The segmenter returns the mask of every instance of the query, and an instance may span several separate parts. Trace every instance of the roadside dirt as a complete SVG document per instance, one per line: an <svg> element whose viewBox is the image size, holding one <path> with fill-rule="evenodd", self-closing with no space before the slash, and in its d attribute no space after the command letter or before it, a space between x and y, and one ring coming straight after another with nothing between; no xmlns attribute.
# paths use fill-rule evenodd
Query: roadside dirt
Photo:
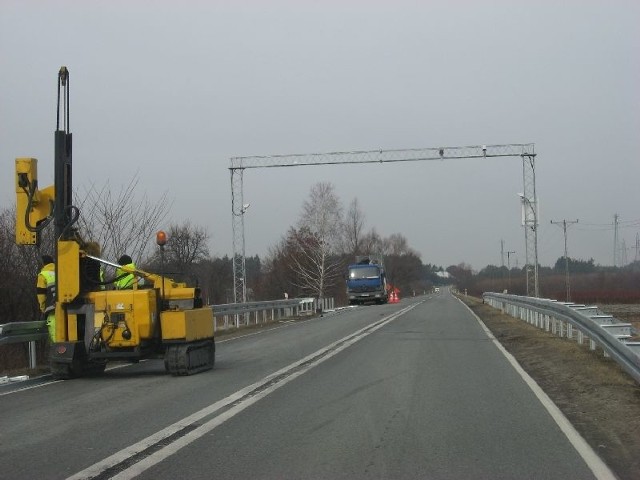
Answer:
<svg viewBox="0 0 640 480"><path fill-rule="evenodd" d="M513 355L523 368L542 388L594 450L621 480L640 479L640 386L612 360L604 357L602 351L590 351L585 344L581 346L573 341L557 337L515 318L508 316L472 297L460 297L482 320L502 345Z"/></svg>

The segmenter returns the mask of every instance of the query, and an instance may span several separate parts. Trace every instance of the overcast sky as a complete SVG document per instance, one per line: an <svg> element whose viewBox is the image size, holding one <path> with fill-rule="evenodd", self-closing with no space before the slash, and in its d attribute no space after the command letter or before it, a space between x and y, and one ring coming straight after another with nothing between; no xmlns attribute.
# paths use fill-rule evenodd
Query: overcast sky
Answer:
<svg viewBox="0 0 640 480"><path fill-rule="evenodd" d="M520 143L535 143L537 188L540 205L539 260L550 266L565 252L563 230L549 222L580 219L568 229L569 256L607 265L613 264L614 214L620 215L619 239L627 248L627 260L634 261L640 224L640 2L630 1L443 1L160 1L1 1L0 6L0 156L2 163L0 208L14 203L14 158L23 156L38 157L40 185L52 184L58 70L63 64L69 67L75 186L109 183L115 190L138 174L140 193L156 199L165 191L173 203L167 223L189 221L209 229L212 255L232 255L230 161L233 156ZM244 174L244 200L252 204L245 217L247 255L265 255L296 220L312 185L320 180L333 183L345 207L357 196L366 216L366 229L374 228L383 236L401 232L425 262L445 266L465 262L477 269L501 263L501 238L519 266L525 263L525 245L518 194L523 191L520 158L251 170Z"/></svg>

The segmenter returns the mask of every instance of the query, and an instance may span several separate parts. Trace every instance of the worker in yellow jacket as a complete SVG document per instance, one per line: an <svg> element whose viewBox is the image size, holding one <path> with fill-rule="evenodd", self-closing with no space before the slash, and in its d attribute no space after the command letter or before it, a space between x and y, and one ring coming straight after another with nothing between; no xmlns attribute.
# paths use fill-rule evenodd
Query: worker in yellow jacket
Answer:
<svg viewBox="0 0 640 480"><path fill-rule="evenodd" d="M53 258L49 255L42 255L42 261L43 265L37 277L36 291L40 309L44 320L46 320L50 339L53 343L55 339L55 291L56 287L55 266Z"/></svg>
<svg viewBox="0 0 640 480"><path fill-rule="evenodd" d="M141 278L136 276L133 272L136 271L136 266L130 256L125 254L120 257L118 261L120 268L116 269L116 275L115 288L119 290L126 289L133 289L134 285L139 286L143 283Z"/></svg>

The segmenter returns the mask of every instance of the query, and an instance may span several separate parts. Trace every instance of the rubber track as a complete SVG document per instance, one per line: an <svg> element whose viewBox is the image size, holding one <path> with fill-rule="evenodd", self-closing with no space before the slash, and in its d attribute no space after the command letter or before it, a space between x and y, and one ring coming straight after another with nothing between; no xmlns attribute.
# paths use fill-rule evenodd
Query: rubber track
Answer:
<svg viewBox="0 0 640 480"><path fill-rule="evenodd" d="M173 375L192 375L213 368L215 359L215 343L211 340L187 343L178 345L172 345L168 346L165 354L165 364L167 371Z"/></svg>
<svg viewBox="0 0 640 480"><path fill-rule="evenodd" d="M56 362L52 362L50 365L51 372L54 379L59 380L67 380L73 377L70 364L60 363Z"/></svg>
<svg viewBox="0 0 640 480"><path fill-rule="evenodd" d="M50 367L53 378L57 380L66 380L78 377L89 376L96 376L105 372L106 362L89 361L85 363L74 362L74 363L51 362Z"/></svg>

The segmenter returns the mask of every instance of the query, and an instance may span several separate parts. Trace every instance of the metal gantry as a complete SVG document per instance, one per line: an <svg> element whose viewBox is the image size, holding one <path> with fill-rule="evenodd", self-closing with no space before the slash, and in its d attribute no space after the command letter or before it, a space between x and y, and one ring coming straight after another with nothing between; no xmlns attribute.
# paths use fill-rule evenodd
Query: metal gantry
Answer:
<svg viewBox="0 0 640 480"><path fill-rule="evenodd" d="M537 240L539 221L539 213L538 202L536 193L535 172L535 153L531 152L522 154L523 170L523 193L521 197L523 212L523 224L525 233L526 277L526 286L527 296L539 297L538 266L538 244Z"/></svg>
<svg viewBox="0 0 640 480"><path fill-rule="evenodd" d="M356 151L302 154L232 157L230 161L232 213L234 298L235 303L246 302L245 238L244 233L244 214L245 210L243 186L243 173L247 169L294 167L317 165L330 165L430 161L440 161L450 159L463 159L505 157L521 157L523 164L524 196L533 205L538 205L535 193L535 158L534 143L527 144L481 145L458 147ZM530 269L534 274L535 296L538 296L537 282L537 211L533 207L533 236L532 242L533 259L529 253L529 238L526 234L531 227L524 229L527 247L527 273ZM529 295L529 281L527 281L527 294Z"/></svg>
<svg viewBox="0 0 640 480"><path fill-rule="evenodd" d="M232 221L233 247L233 270L234 292L234 303L246 303L246 275L244 214L246 210L243 198L243 178L244 168L231 169Z"/></svg>

